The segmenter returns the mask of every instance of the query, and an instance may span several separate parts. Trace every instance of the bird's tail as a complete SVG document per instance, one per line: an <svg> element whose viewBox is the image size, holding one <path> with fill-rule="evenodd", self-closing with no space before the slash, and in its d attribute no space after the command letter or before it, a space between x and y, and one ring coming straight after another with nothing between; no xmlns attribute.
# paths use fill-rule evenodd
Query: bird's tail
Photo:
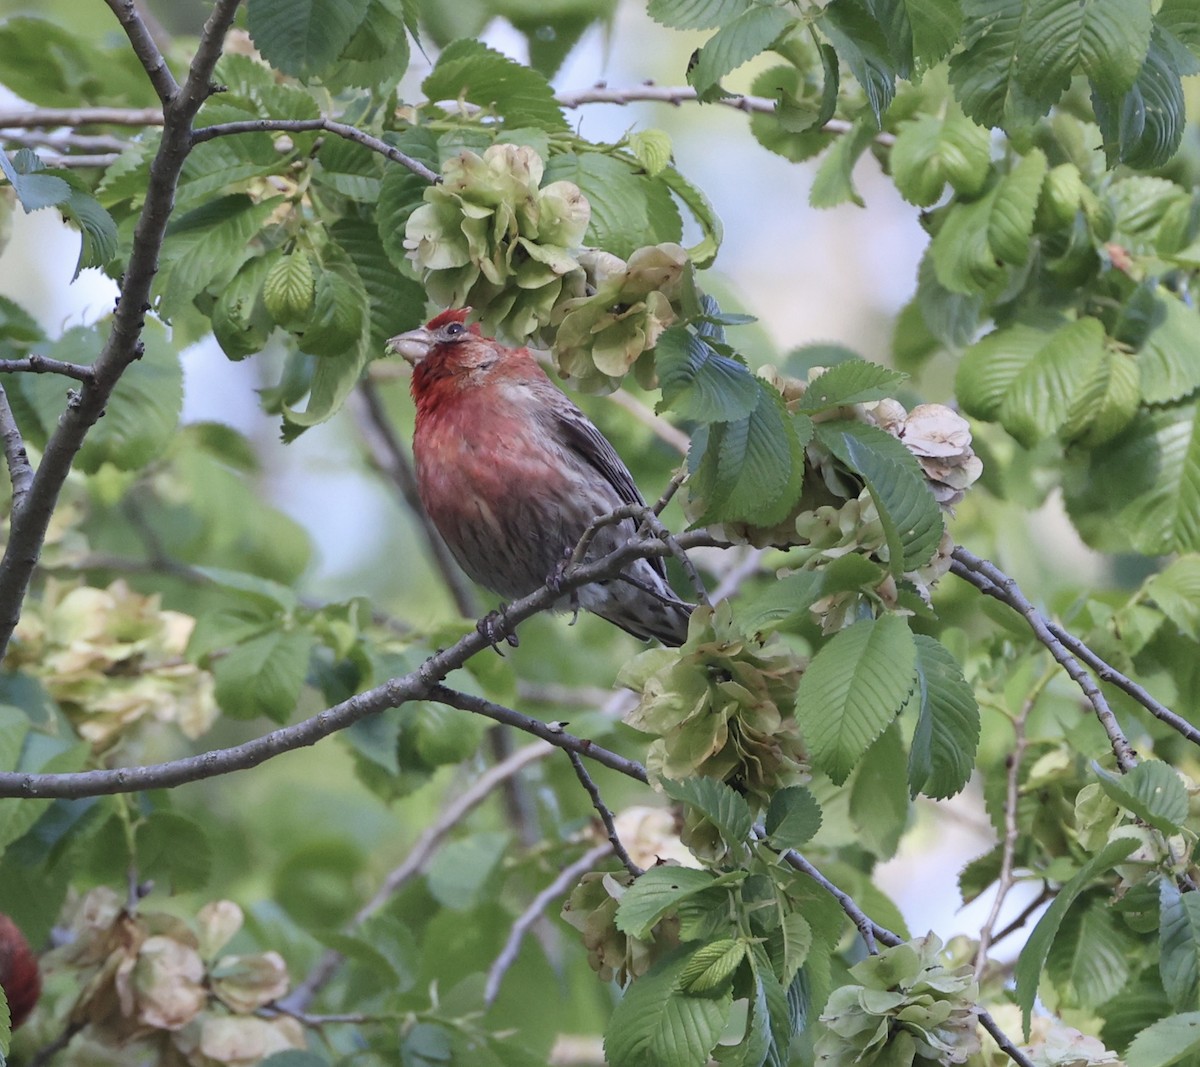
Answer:
<svg viewBox="0 0 1200 1067"><path fill-rule="evenodd" d="M661 577L648 567L636 569L602 585L602 594L591 604L584 604L586 608L641 640L653 640L670 647L680 647L687 639L689 622L694 606L679 599Z"/></svg>

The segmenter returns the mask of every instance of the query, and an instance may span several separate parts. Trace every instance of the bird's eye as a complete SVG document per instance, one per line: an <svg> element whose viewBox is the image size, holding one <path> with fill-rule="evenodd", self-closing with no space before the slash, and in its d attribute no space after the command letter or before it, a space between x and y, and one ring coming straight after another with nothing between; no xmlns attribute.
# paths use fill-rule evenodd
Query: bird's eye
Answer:
<svg viewBox="0 0 1200 1067"><path fill-rule="evenodd" d="M462 323L454 322L447 325L444 332L448 336L453 337L464 333L465 327Z"/></svg>

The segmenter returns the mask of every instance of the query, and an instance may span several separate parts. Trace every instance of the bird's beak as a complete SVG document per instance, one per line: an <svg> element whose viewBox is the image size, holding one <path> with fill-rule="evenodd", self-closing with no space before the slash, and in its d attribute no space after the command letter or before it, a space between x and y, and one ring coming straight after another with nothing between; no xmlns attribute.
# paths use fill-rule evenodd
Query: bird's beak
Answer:
<svg viewBox="0 0 1200 1067"><path fill-rule="evenodd" d="M409 363L414 366L418 365L428 354L434 342L433 335L424 326L396 336L389 339L385 346L385 352L390 355L399 355Z"/></svg>

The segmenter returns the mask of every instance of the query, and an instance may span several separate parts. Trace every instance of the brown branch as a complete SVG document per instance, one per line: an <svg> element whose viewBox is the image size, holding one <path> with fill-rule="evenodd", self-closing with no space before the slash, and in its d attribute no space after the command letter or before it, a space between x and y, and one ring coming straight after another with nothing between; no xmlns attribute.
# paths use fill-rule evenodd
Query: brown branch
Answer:
<svg viewBox="0 0 1200 1067"><path fill-rule="evenodd" d="M516 961L522 941L529 930L555 900L567 893L580 878L591 871L602 860L613 852L611 844L605 843L594 847L560 872L551 883L538 893L530 904L514 923L504 946L487 973L484 994L484 1009L490 1008L495 1002L504 976Z"/></svg>
<svg viewBox="0 0 1200 1067"><path fill-rule="evenodd" d="M507 724L646 782L644 767L585 740L552 730L545 723L490 702L440 686L440 680L476 654L513 631L525 619L552 607L564 593L618 574L632 559L665 554L669 551L660 541L633 539L602 558L569 570L555 581L512 603L503 615L493 620L490 636L476 628L453 645L430 656L417 669L343 701L299 723L284 727L239 745L153 765L53 774L0 772L0 797L52 797L75 798L171 787L254 767L280 754L311 745L367 716L417 699L435 699Z"/></svg>
<svg viewBox="0 0 1200 1067"><path fill-rule="evenodd" d="M33 373L38 374L49 373L60 374L82 382L91 382L94 376L94 370L92 366L66 362L38 355L32 355L21 359L0 359L0 373Z"/></svg>
<svg viewBox="0 0 1200 1067"><path fill-rule="evenodd" d="M635 878L644 872L632 859L620 839L616 829L612 813L604 802L598 787L577 753L568 750L567 754L578 779L588 794L605 830L612 851L626 868Z"/></svg>
<svg viewBox="0 0 1200 1067"><path fill-rule="evenodd" d="M0 658L7 649L59 495L87 433L101 416L122 374L143 353L141 334L165 232L173 208L176 187L190 147L191 126L196 114L211 90L210 78L240 0L217 0L204 27L186 79L166 104L163 134L151 166L142 210L134 230L132 245L109 335L93 366L93 376L68 403L44 449L43 456L23 505L12 513L9 539L0 563ZM166 78L153 72L153 57L137 29L130 31L130 23L137 23L136 11L122 7L118 14L160 95L167 90Z"/></svg>
<svg viewBox="0 0 1200 1067"><path fill-rule="evenodd" d="M0 108L0 130L8 128L32 129L64 127L73 128L96 125L107 125L132 127L161 126L164 120L162 110L158 108L137 109L109 107L43 108L22 106L9 109Z"/></svg>
<svg viewBox="0 0 1200 1067"><path fill-rule="evenodd" d="M1014 874L1016 850L1021 832L1017 821L1020 773L1025 753L1029 744L1026 730L1028 719L1038 699L1052 676L1048 670L1034 685L1022 704L1020 711L1012 721L1014 747L1007 759L1006 790L1003 812L1004 818L1004 831L1000 872L997 882L997 892L985 921L981 928L975 962L975 979L979 982L987 961L987 954L992 943L995 926L1007 895L1015 883Z"/></svg>
<svg viewBox="0 0 1200 1067"><path fill-rule="evenodd" d="M471 586L428 516L420 500L415 474L408 453L394 429L373 382L365 377L351 397L351 408L373 465L391 481L420 526L431 557L460 615L470 618L481 614L478 600Z"/></svg>
<svg viewBox="0 0 1200 1067"><path fill-rule="evenodd" d="M383 141L350 125L326 118L293 120L273 119L258 119L224 123L198 128L192 134L191 139L193 146L219 137L258 132L304 132L321 131L330 133L366 147L405 167L418 176L431 183L439 183L442 178L423 164Z"/></svg>
<svg viewBox="0 0 1200 1067"><path fill-rule="evenodd" d="M992 563L974 555L961 546L956 546L952 554L951 571L986 594L1007 604L1023 616L1039 642L1044 645L1084 694L1108 738L1119 769L1125 774L1138 764L1136 755L1121 729L1111 708L1095 681L1052 630L1048 621L1023 594L1015 581Z"/></svg>
<svg viewBox="0 0 1200 1067"><path fill-rule="evenodd" d="M16 421L4 387L0 383L0 437L12 485L12 509L14 513L22 506L27 495L34 476L20 429Z"/></svg>
<svg viewBox="0 0 1200 1067"><path fill-rule="evenodd" d="M154 39L133 0L105 0L120 22L138 59L141 63L164 108L172 102L179 92L179 87Z"/></svg>

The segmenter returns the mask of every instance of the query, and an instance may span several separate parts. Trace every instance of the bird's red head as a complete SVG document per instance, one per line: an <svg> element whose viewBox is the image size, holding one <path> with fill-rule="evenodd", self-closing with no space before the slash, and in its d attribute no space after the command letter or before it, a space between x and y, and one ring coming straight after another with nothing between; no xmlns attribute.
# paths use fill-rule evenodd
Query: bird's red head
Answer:
<svg viewBox="0 0 1200 1067"><path fill-rule="evenodd" d="M441 312L424 326L393 338L388 342L387 351L400 355L413 365L412 393L420 411L451 402L451 398L468 390L479 389L500 375L505 377L530 375L541 376L541 371L526 348L513 349L483 335L478 325L466 322L471 308L456 308Z"/></svg>

